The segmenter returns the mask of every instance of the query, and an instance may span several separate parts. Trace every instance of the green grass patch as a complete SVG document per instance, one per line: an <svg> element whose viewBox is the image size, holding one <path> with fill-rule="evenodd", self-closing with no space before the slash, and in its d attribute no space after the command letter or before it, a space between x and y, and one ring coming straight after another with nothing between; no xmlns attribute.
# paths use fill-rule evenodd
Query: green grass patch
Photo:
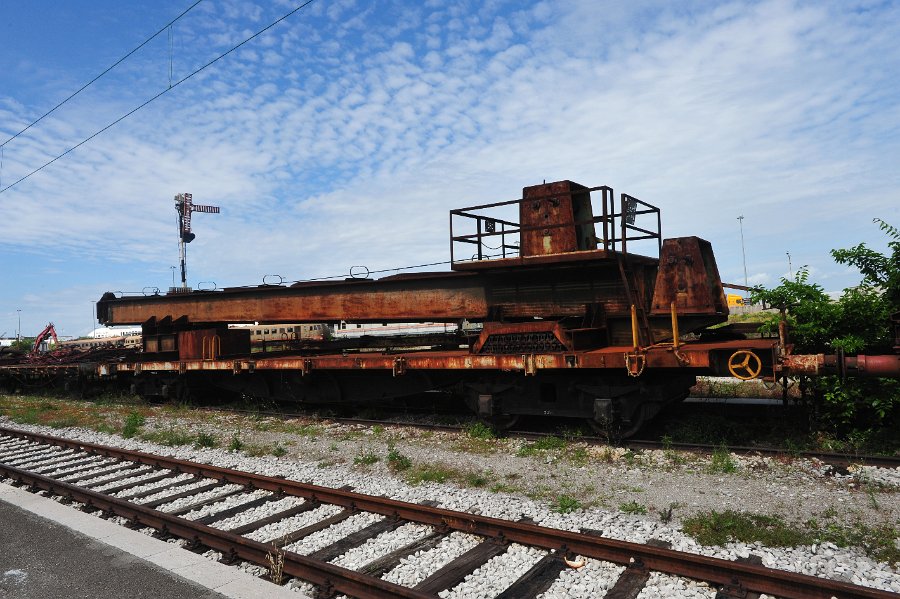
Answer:
<svg viewBox="0 0 900 599"><path fill-rule="evenodd" d="M228 449L232 451L240 451L244 448L244 444L237 433L233 434L228 446Z"/></svg>
<svg viewBox="0 0 900 599"><path fill-rule="evenodd" d="M551 508L552 510L563 514L572 512L582 508L583 506L579 500L571 496L563 494L557 497Z"/></svg>
<svg viewBox="0 0 900 599"><path fill-rule="evenodd" d="M619 510L627 514L636 515L647 515L647 507L633 500L629 502L624 503L619 506Z"/></svg>
<svg viewBox="0 0 900 599"><path fill-rule="evenodd" d="M727 510L723 512L712 510L684 519L683 530L703 545L722 545L731 541L750 543L759 542L766 546L789 547L813 543L814 539L802 529L788 524L779 516L761 515Z"/></svg>
<svg viewBox="0 0 900 599"><path fill-rule="evenodd" d="M568 444L567 440L554 436L547 436L526 444L518 450L517 456L526 457L540 454L549 451L564 449Z"/></svg>
<svg viewBox="0 0 900 599"><path fill-rule="evenodd" d="M280 444L276 443L276 444L271 450L271 455L278 457L282 457L288 453L287 449Z"/></svg>
<svg viewBox="0 0 900 599"><path fill-rule="evenodd" d="M206 432L199 432L194 441L194 447L199 449L200 448L214 448L220 445L216 436Z"/></svg>
<svg viewBox="0 0 900 599"><path fill-rule="evenodd" d="M125 438L130 438L134 437L145 423L146 419L142 414L136 411L132 411L127 417L122 432L122 436Z"/></svg>
<svg viewBox="0 0 900 599"><path fill-rule="evenodd" d="M413 485L430 482L443 483L450 479L461 478L460 472L452 468L438 464L424 464L410 470L406 478L409 483Z"/></svg>
<svg viewBox="0 0 900 599"><path fill-rule="evenodd" d="M492 429L484 423L480 421L476 421L466 426L464 431L467 436L473 439L477 439L488 440L496 438Z"/></svg>
<svg viewBox="0 0 900 599"><path fill-rule="evenodd" d="M574 466L583 466L587 464L589 460L589 455L586 447L579 446L575 448L569 453L569 457Z"/></svg>
<svg viewBox="0 0 900 599"><path fill-rule="evenodd" d="M379 456L373 452L369 451L364 453L358 454L354 459L354 465L372 465L376 463L380 460Z"/></svg>
<svg viewBox="0 0 900 599"><path fill-rule="evenodd" d="M720 445L713 452L710 463L706 471L711 474L726 473L733 473L737 471L737 465L728 449L724 445Z"/></svg>
<svg viewBox="0 0 900 599"><path fill-rule="evenodd" d="M463 482L469 487L480 488L486 487L490 481L487 475L480 472L466 472L463 478Z"/></svg>
<svg viewBox="0 0 900 599"><path fill-rule="evenodd" d="M412 462L410 458L400 453L395 447L391 447L388 452L387 459L388 468L395 473L408 470L412 466Z"/></svg>
<svg viewBox="0 0 900 599"><path fill-rule="evenodd" d="M147 432L141 435L141 439L146 441L153 442L166 446L179 446L192 444L195 440L194 436L184 429L174 427L170 427L166 429L157 429L153 431Z"/></svg>
<svg viewBox="0 0 900 599"><path fill-rule="evenodd" d="M58 418L52 418L46 421L46 425L52 428L66 428L78 426L81 424L81 420L69 414L68 416L62 416Z"/></svg>

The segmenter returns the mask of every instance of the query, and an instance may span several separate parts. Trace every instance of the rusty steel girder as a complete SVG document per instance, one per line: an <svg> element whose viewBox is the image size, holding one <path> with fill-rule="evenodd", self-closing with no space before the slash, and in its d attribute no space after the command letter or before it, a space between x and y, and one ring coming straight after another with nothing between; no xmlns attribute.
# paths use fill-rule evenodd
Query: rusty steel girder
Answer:
<svg viewBox="0 0 900 599"><path fill-rule="evenodd" d="M142 324L152 319L160 321L185 317L192 327L213 326L225 323L380 322L472 322L576 319L580 322L592 318L592 328L602 328L611 345L630 343L630 307L634 302L646 315L649 311L656 271L656 259L629 254L610 257L604 252L589 252L578 260L569 259L505 268L488 268L475 272L420 273L372 280L357 280L297 284L291 287L267 286L186 293L118 298L107 292L97 304L98 321L107 325ZM716 301L715 294L692 295L690 301L681 301L678 309L682 331L687 332L723 321L727 314ZM649 326L655 339L665 339L671 329L667 313L650 319ZM632 293L626 289L619 265L621 259L632 280L651 282L631 285ZM711 289L722 288L717 280Z"/></svg>
<svg viewBox="0 0 900 599"><path fill-rule="evenodd" d="M611 187L588 188L567 180L526 187L521 199L451 211L451 271L397 275L375 280L357 279L297 283L289 287L266 286L127 297L106 293L97 304L97 317L102 324L188 323L160 334L239 323L394 322L496 322L513 327L537 320L560 323L566 330L577 330L577 345L608 346L632 343L631 309L640 316L641 345L648 345L670 338L669 309L675 303L682 331L687 333L722 321L728 316L722 286L709 243L694 236L661 241L658 209L624 193L617 211ZM660 259L627 252L627 242L649 241L660 247ZM475 225L475 235L453 235L453 217ZM518 210L520 223L485 215L483 210ZM455 260L452 247L477 248L472 260ZM496 243L502 248L499 259L486 251ZM593 193L600 195L599 210L594 209ZM638 217L653 220L651 224L637 224Z"/></svg>

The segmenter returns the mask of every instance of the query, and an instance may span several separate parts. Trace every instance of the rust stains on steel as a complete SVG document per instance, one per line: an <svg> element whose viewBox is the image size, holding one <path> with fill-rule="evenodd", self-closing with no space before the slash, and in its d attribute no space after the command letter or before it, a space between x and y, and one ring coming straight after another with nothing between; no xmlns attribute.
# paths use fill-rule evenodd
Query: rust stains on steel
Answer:
<svg viewBox="0 0 900 599"><path fill-rule="evenodd" d="M728 308L711 245L708 241L695 237L684 237L664 240L661 252L659 269L655 285L651 313L657 315L668 313L673 302L679 312L714 314L728 314Z"/></svg>
<svg viewBox="0 0 900 599"><path fill-rule="evenodd" d="M803 374L807 375L834 374L841 376L900 378L900 355L866 355L850 356L815 354L806 355L788 355L783 358L782 369L789 375Z"/></svg>
<svg viewBox="0 0 900 599"><path fill-rule="evenodd" d="M108 495L59 481L48 477L0 464L0 471L7 477L22 483L57 494L158 530L164 530L175 536L196 541L214 550L260 565L267 564L266 557L272 550L272 546L234 534ZM413 599L434 599L434 595L422 593L418 591L288 551L284 551L283 574L298 577L318 585L329 587L337 592L366 599L391 599L399 597Z"/></svg>
<svg viewBox="0 0 900 599"><path fill-rule="evenodd" d="M788 355L783 358L781 367L787 374L794 375L804 374L807 375L816 375L820 374L820 370L824 367L825 357L823 354L807 354L805 355L798 354L794 355Z"/></svg>
<svg viewBox="0 0 900 599"><path fill-rule="evenodd" d="M97 454L128 460L241 485L299 496L311 500L479 535L507 543L518 543L550 550L560 550L621 564L639 560L649 569L719 584L738 584L745 590L798 599L823 599L835 596L853 599L885 599L895 594L836 581L662 548L448 510L303 483L94 444L0 428L0 433L64 447L74 447ZM140 506L133 506L121 500L0 464L0 472L63 495L77 496L81 502L88 500L99 507L108 506L112 512L154 526L167 526L173 534L190 538L197 536L201 542L224 552L233 548L239 557L262 559L268 546L228 533ZM363 575L302 556L287 553L284 573L300 576L321 585L325 575L337 576L343 586L335 589L358 597L384 597L387 590L393 590L400 597L421 597L417 592L379 580L370 590L358 588Z"/></svg>
<svg viewBox="0 0 900 599"><path fill-rule="evenodd" d="M228 323L257 322L278 323L327 322L345 320L364 322L432 320L454 322L469 314L484 318L487 310L484 287L477 277L449 272L440 277L426 276L416 278L342 281L292 287L274 287L242 288L174 295L118 298L106 293L98 304L98 315L104 324L141 324L152 318L162 320L167 317L177 318L187 315L192 323Z"/></svg>
<svg viewBox="0 0 900 599"><path fill-rule="evenodd" d="M465 350L399 353L366 352L346 355L341 354L306 356L261 357L209 360L146 360L139 363L108 363L100 365L100 374L104 376L141 369L148 371L222 371L243 372L273 370L295 370L301 372L320 370L376 370L393 371L398 357L403 359L404 371L421 370L499 370L503 371L550 370L592 369L623 370L627 367L625 356L632 348L624 345L583 352L530 353L526 354L472 354ZM682 344L675 352L672 347L657 346L644 349L647 368L709 370L725 374L728 355L738 350L752 350L767 364L772 364L775 340L758 339L707 343Z"/></svg>

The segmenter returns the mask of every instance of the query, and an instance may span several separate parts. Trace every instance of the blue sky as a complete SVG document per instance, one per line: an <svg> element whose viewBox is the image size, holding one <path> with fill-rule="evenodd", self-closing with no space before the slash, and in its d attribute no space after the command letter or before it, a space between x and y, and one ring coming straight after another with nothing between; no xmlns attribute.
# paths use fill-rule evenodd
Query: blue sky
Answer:
<svg viewBox="0 0 900 599"><path fill-rule="evenodd" d="M51 320L65 336L90 331L92 303L105 292L169 287L177 253L173 195L190 191L196 203L220 205L221 215L196 214L188 261L189 283L224 286L262 283L263 275L278 274L289 280L344 274L355 264L377 269L447 260L449 209L518 197L522 186L558 179L615 187L662 208L663 236L698 235L712 241L723 280L743 282L738 216L742 214L750 282L772 285L788 273L787 253L829 291L858 283L857 273L833 263L827 251L865 241L881 251L887 246L872 217L900 225L900 46L900 5L890 2L514 2L319 0L57 162L0 195L0 333L14 334L20 308L23 334L33 335ZM5 140L122 56L190 5L189 0L147 2L4 0L0 6L0 135ZM170 44L164 33L65 106L3 148L1 189L169 86ZM175 82L294 7L298 3L204 0L172 28L171 65Z"/></svg>

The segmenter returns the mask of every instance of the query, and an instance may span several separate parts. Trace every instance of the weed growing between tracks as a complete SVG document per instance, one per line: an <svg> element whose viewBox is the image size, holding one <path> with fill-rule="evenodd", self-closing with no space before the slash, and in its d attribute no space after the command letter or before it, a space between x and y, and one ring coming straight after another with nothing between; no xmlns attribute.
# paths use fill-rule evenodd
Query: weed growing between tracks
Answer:
<svg viewBox="0 0 900 599"><path fill-rule="evenodd" d="M716 448L712 454L710 463L706 471L711 474L728 473L733 473L737 471L737 465L727 447L723 444Z"/></svg>
<svg viewBox="0 0 900 599"><path fill-rule="evenodd" d="M135 407L140 401L128 396L104 395L93 401L62 399L38 395L0 395L0 415L6 415L15 423L47 426L54 428L80 427L106 433L115 433L121 431L126 423L128 414L135 412L144 415L146 408L141 406Z"/></svg>
<svg viewBox="0 0 900 599"><path fill-rule="evenodd" d="M851 520L841 517L835 510L829 510L801 524L792 524L777 516L754 514L731 510L719 511L712 510L701 512L683 520L683 530L704 545L723 545L729 542L758 543L772 547L794 547L828 542L840 547L854 546L862 548L871 557L893 564L900 564L900 550L894 542L900 533L896 526L886 523L870 526L857 516Z"/></svg>
<svg viewBox="0 0 900 599"><path fill-rule="evenodd" d="M140 428L144 426L146 419L144 415L137 411L133 411L127 415L125 424L122 431L122 436L127 439L135 436Z"/></svg>
<svg viewBox="0 0 900 599"><path fill-rule="evenodd" d="M285 551L277 545L273 544L273 551L266 554L266 558L269 564L269 575L272 582L277 585L282 585L284 581L284 576L283 572L285 556Z"/></svg>
<svg viewBox="0 0 900 599"><path fill-rule="evenodd" d="M636 515L647 515L647 508L642 504L633 500L629 502L624 503L619 506L619 510L627 514Z"/></svg>

